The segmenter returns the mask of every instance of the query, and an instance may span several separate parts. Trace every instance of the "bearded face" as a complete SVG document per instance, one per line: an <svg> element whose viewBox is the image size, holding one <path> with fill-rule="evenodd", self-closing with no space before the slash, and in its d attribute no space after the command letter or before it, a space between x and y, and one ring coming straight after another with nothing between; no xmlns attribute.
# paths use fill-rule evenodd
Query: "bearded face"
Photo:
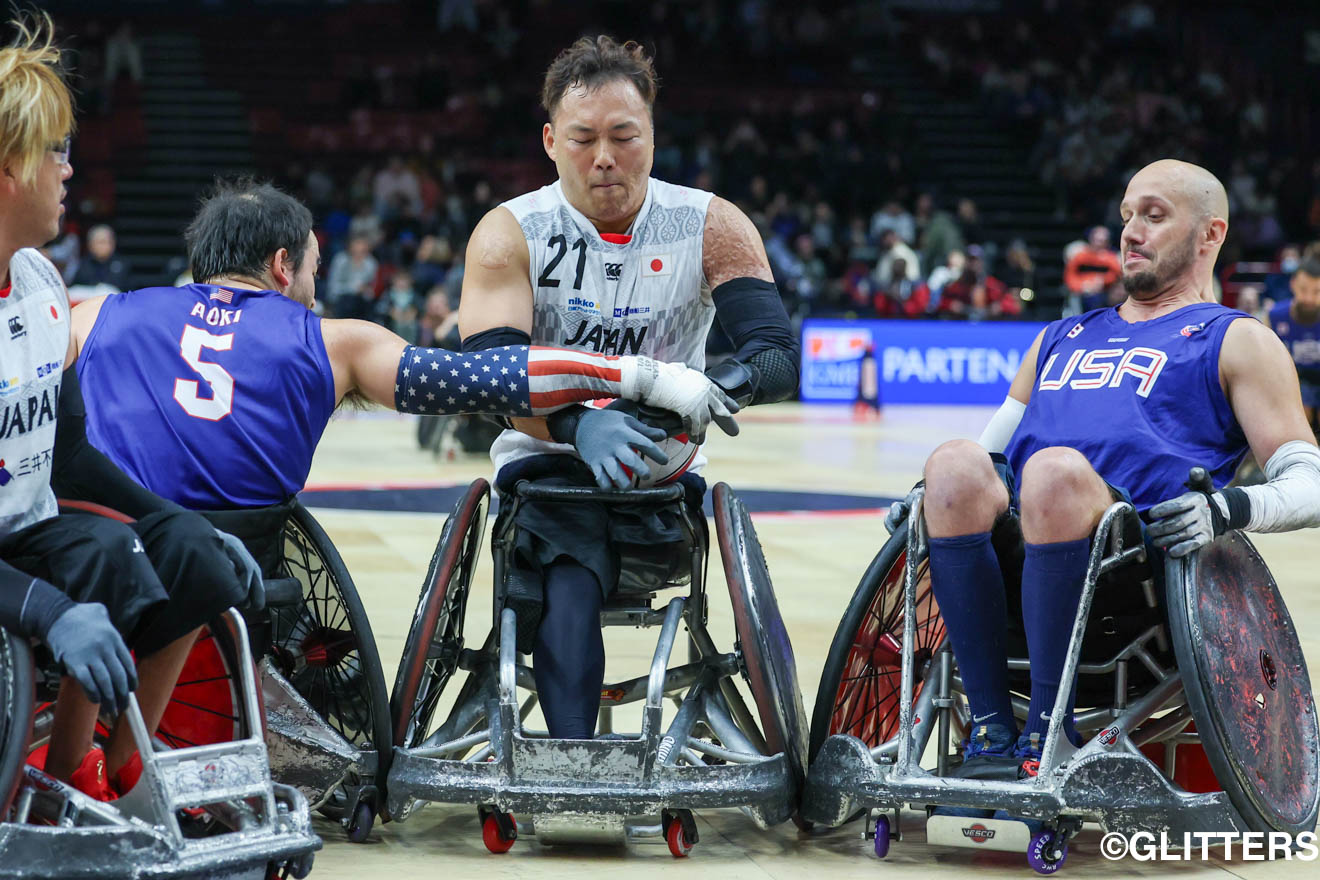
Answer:
<svg viewBox="0 0 1320 880"><path fill-rule="evenodd" d="M1169 285L1171 281L1186 272L1194 262L1196 255L1197 230L1193 229L1182 240L1172 243L1162 252L1148 242L1140 246L1124 245L1121 280L1127 294L1137 299L1152 298Z"/></svg>

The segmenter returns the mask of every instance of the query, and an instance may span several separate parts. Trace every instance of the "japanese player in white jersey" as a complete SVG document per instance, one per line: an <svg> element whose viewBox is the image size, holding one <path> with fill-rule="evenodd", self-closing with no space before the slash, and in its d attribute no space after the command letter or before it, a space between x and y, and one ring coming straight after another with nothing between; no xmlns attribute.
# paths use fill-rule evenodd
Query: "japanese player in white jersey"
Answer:
<svg viewBox="0 0 1320 880"><path fill-rule="evenodd" d="M578 41L553 60L543 82L543 147L559 173L557 182L497 206L480 221L469 241L459 320L465 351L529 342L610 354L640 354L703 369L706 336L715 317L736 347L734 356L707 373L745 405L781 400L796 392L798 350L758 232L741 210L719 196L651 178L654 144L652 108L656 93L656 71L639 46L602 36ZM593 735L604 665L598 609L617 581L617 561L607 537L624 522L634 528L640 512L583 505L551 510L529 503L520 512L520 541L507 587L523 649L533 652L539 693L552 737L581 738ZM531 478L627 487L644 438L620 410L574 407L544 419L516 419L492 447L497 490ZM663 477L686 486L690 503L701 504L703 459L692 444ZM675 538L657 525L655 544Z"/></svg>
<svg viewBox="0 0 1320 880"><path fill-rule="evenodd" d="M43 769L98 799L111 800L133 785L140 770L128 724L116 723L104 752L92 742L98 707L114 715L134 689L149 731L154 732L198 628L225 608L261 597L257 566L237 541L212 529L204 520L139 487L86 440L81 393L74 370L67 294L57 269L35 249L56 236L71 163L72 104L48 16L14 23L18 38L0 50L0 292L0 324L8 333L0 358L0 576L0 626L46 643L64 672ZM58 513L56 491L63 498L93 502L119 509L137 520L132 526L102 516ZM137 653L136 671L128 648Z"/></svg>
<svg viewBox="0 0 1320 880"><path fill-rule="evenodd" d="M1228 201L1221 182L1203 167L1165 159L1141 169L1130 181L1120 206L1122 277L1128 297L1120 305L1057 321L1044 329L1029 351L1004 403L977 443L960 439L938 447L926 462L924 511L930 538L932 585L960 668L974 724L958 774L970 778L1011 778L1034 774L1056 696L1076 683L1060 680L1088 561L1092 533L1106 508L1119 497L1132 503L1144 520L1152 571L1097 592L1090 620L1150 624L1138 581L1163 574L1162 552L1181 558L1229 529L1275 532L1320 525L1320 455L1303 414L1296 370L1286 349L1268 328L1245 314L1216 304L1212 295L1212 270L1228 229ZM1031 663L1030 713L1020 731L1010 705L1006 660L1010 643L1024 639ZM1248 449L1264 464L1265 485L1224 488ZM1216 492L1184 484L1196 465L1209 470ZM1070 708L1063 731L1077 742ZM891 514L891 524L906 514L902 501Z"/></svg>

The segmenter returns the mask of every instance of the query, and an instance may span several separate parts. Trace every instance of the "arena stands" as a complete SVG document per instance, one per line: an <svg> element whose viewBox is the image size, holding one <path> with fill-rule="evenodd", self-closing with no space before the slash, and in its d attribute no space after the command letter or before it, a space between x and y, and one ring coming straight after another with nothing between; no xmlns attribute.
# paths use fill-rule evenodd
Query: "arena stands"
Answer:
<svg viewBox="0 0 1320 880"><path fill-rule="evenodd" d="M657 106L656 176L714 190L740 203L760 228L792 314L962 318L1051 317L1068 305L1064 250L1096 223L1118 232L1114 183L1152 155L1179 155L1211 164L1231 186L1235 213L1226 266L1246 259L1272 264L1281 246L1320 234L1320 162L1312 168L1302 148L1315 123L1304 89L1284 89L1276 66L1220 66L1228 8L1171 29L1167 12L1141 4L1033 4L971 15L853 2L826 14L778 0L655 3L644 16L613 2L582 3L572 17L542 0L474 5L478 29L443 3L344 3L313 13L293 4L258 28L259 10L238 2L201 35L160 16L140 20L130 37L140 45L143 74L116 60L125 75L108 85L101 76L118 21L73 21L64 30L79 35L85 111L75 149L73 232L109 219L138 284L174 279L183 269L179 230L199 191L213 175L250 171L272 178L306 200L317 217L326 277L352 235L366 235L376 268L364 301L338 300L377 320L428 327L424 302L435 291L458 297L466 235L485 210L509 196L549 181L554 173L539 144L538 77L554 51L585 31L639 37L655 50L663 83ZM1277 12L1256 27L1288 28L1289 16ZM1253 52L1269 42L1253 32Z"/></svg>

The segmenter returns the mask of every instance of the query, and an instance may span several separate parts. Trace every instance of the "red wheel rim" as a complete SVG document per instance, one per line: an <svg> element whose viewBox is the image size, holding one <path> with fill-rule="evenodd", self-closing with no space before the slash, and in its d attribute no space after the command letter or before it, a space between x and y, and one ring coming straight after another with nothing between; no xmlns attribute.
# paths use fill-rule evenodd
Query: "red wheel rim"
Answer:
<svg viewBox="0 0 1320 880"><path fill-rule="evenodd" d="M877 592L856 633L840 679L829 730L830 734L850 734L873 748L893 738L897 733L901 692L901 658L904 623L904 553L900 553ZM931 658L945 636L945 628L931 589L927 562L922 561L917 574L915 669ZM920 695L923 683L919 678L914 684L913 701Z"/></svg>
<svg viewBox="0 0 1320 880"><path fill-rule="evenodd" d="M206 627L202 631L188 656L158 728L158 734L163 741L175 748L233 741L240 733L235 685L227 659L210 629Z"/></svg>

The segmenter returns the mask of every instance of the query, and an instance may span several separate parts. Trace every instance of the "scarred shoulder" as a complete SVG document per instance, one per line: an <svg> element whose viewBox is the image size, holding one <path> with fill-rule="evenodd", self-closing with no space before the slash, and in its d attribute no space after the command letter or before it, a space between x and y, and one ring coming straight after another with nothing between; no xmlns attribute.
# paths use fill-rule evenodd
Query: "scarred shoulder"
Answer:
<svg viewBox="0 0 1320 880"><path fill-rule="evenodd" d="M478 223L470 237L466 253L467 271L473 268L488 271L504 271L516 266L526 271L530 259L530 254L526 239L519 223L507 207L500 205L488 211Z"/></svg>
<svg viewBox="0 0 1320 880"><path fill-rule="evenodd" d="M484 216L472 233L467 248L459 310L460 332L464 338L483 331L503 326L512 327L530 332L532 320L532 292L529 274L530 252L521 227L510 210L503 206L496 206Z"/></svg>
<svg viewBox="0 0 1320 880"><path fill-rule="evenodd" d="M755 226L743 211L729 201L718 196L713 196L708 207L703 239L703 272L711 290L730 280L741 277L748 277L773 282L773 278L763 241Z"/></svg>

